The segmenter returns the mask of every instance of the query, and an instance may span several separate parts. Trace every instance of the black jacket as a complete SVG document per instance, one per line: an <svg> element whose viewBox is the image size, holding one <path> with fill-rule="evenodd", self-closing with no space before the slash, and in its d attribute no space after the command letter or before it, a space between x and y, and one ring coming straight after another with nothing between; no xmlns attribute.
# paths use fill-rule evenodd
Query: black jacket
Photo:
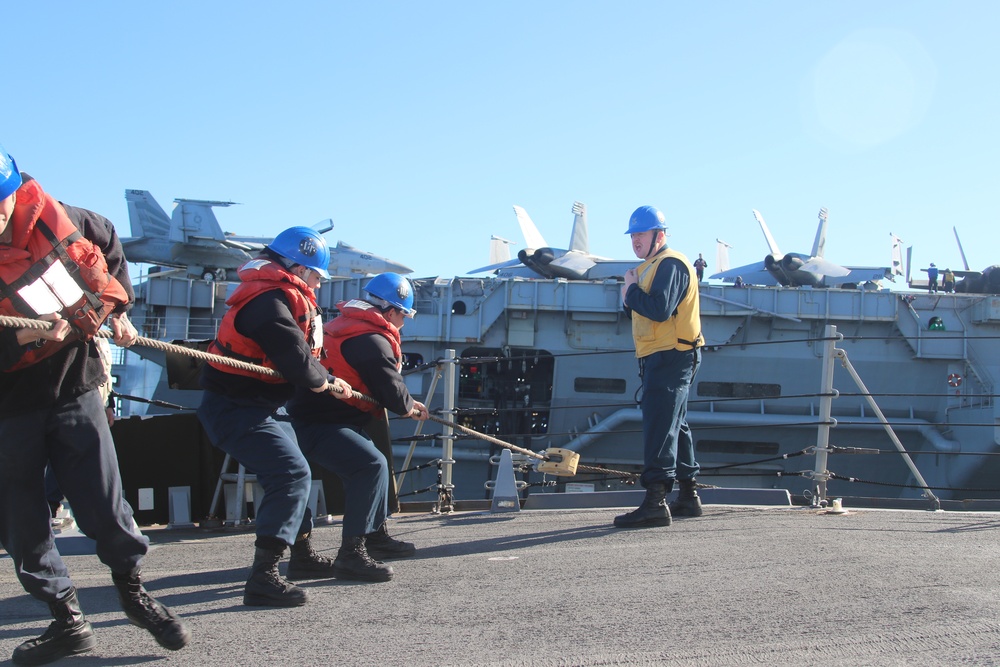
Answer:
<svg viewBox="0 0 1000 667"><path fill-rule="evenodd" d="M98 387L104 380L105 370L94 342L76 341L54 355L28 367L12 372L0 372L0 416L50 407L58 402L74 398ZM100 248L106 258L110 273L124 286L129 298L129 308L134 299L127 262L113 224L103 216L88 210L63 204L65 211L84 236ZM25 349L16 342L16 329L0 328L0 369L8 368L19 360Z"/></svg>
<svg viewBox="0 0 1000 667"><path fill-rule="evenodd" d="M358 371L370 394L380 405L397 414L406 415L413 409L414 402L401 375L396 369L396 360L389 342L382 335L365 333L346 340L341 345L341 353L348 364ZM289 414L295 419L362 426L372 418L370 414L332 396L298 389L287 407Z"/></svg>
<svg viewBox="0 0 1000 667"><path fill-rule="evenodd" d="M321 364L313 357L301 330L293 317L289 302L279 288L259 295L243 305L236 315L234 326L239 333L257 342L285 380L281 383L269 383L250 377L221 371L207 364L203 366L201 385L206 389L229 397L244 404L265 406L277 409L293 395L296 386L305 387L304 391L312 393L308 388L323 386L328 374Z"/></svg>

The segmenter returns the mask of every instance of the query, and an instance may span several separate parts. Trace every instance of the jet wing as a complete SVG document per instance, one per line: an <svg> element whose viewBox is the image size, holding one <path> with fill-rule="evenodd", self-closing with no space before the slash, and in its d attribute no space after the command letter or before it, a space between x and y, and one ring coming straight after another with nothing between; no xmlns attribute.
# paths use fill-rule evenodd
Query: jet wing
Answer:
<svg viewBox="0 0 1000 667"><path fill-rule="evenodd" d="M859 266L845 267L849 273L841 276L836 276L836 280L830 280L831 275L827 274L828 277L825 282L833 285L849 283L861 284L867 282L876 282L887 278L894 281L893 270L889 267Z"/></svg>
<svg viewBox="0 0 1000 667"><path fill-rule="evenodd" d="M470 271L467 273L475 273L491 271L518 266L523 266L522 262L517 257L509 260L485 266Z"/></svg>
<svg viewBox="0 0 1000 667"><path fill-rule="evenodd" d="M819 257L813 257L803 264L800 270L836 278L847 276L851 271L849 269Z"/></svg>
<svg viewBox="0 0 1000 667"><path fill-rule="evenodd" d="M765 268L764 262L759 262L742 266L730 269L711 275L710 278L723 280L725 282L734 282L737 276L741 276L745 284L771 286L778 285L777 281Z"/></svg>
<svg viewBox="0 0 1000 667"><path fill-rule="evenodd" d="M597 261L607 259L575 251L569 251L564 255L551 262L551 264L582 273L584 273L591 268L596 265Z"/></svg>
<svg viewBox="0 0 1000 667"><path fill-rule="evenodd" d="M588 271L597 264L597 258L586 253L575 251L568 251L565 254L549 263L547 268L555 275L569 279L579 280L586 279Z"/></svg>

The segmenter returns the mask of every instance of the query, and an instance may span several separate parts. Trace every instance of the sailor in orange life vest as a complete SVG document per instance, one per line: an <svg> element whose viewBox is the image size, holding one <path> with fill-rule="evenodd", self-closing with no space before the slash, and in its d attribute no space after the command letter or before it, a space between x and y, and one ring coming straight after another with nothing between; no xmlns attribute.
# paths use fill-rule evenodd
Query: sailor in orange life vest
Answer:
<svg viewBox="0 0 1000 667"><path fill-rule="evenodd" d="M345 508L341 547L334 564L334 576L343 579L370 581L388 581L393 575L392 568L379 561L414 556L415 545L389 537L385 524L388 512L389 470L386 459L362 428L373 419L385 419L385 409L421 421L428 419L427 407L410 396L400 372L402 364L400 332L406 318L415 316L413 291L409 281L396 273L383 273L372 278L365 286L366 298L337 303L340 315L324 326L325 367L332 373L347 380L356 391L376 399L378 405L355 398L339 401L329 396L298 389L288 408L301 448L311 462L336 473L344 483ZM289 577L297 576L289 566Z"/></svg>
<svg viewBox="0 0 1000 667"><path fill-rule="evenodd" d="M216 362L206 363L202 372L203 400L197 414L214 445L245 466L265 491L256 515L256 550L251 572L245 587L244 604L254 606L300 606L308 601L305 591L284 579L278 572L278 563L288 546L292 546L290 568L310 571L314 577L333 577L333 559L317 554L310 543L311 515L307 507L312 474L282 407L298 386L314 393L350 397L352 389L346 381L329 375L319 361L322 345L322 325L314 291L326 277L330 254L324 237L309 227L292 227L281 232L257 257L238 268L241 283L226 302L230 307L208 352L277 370L282 377L273 377Z"/></svg>
<svg viewBox="0 0 1000 667"><path fill-rule="evenodd" d="M11 556L19 581L30 595L48 604L54 620L43 635L17 646L12 657L13 664L44 664L68 655L90 651L97 645L93 630L82 612L73 581L55 545L44 487L45 466L49 463L82 531L96 541L98 558L109 567L125 614L133 623L147 629L162 646L176 651L188 644L190 633L176 615L145 592L139 567L150 543L135 527L131 509L124 499L115 450L99 387L105 379L105 369L93 336L109 318L115 344L126 348L138 337L126 314L134 297L122 248L111 222L96 213L57 202L26 174L21 174L11 156L0 146L0 314L52 321L50 330L0 328L0 542Z"/></svg>
<svg viewBox="0 0 1000 667"><path fill-rule="evenodd" d="M642 206L632 214L627 232L631 237L633 251L643 263L626 272L621 293L626 312L631 318L642 389L641 402L644 449L644 467L639 481L646 490L644 501L636 510L616 517L613 525L625 528L669 526L672 516L701 516L702 510L694 479L700 468L695 460L693 439L686 418L689 390L701 360L700 348L704 343L701 330L698 283L694 268L685 256L667 247L665 218L662 212L652 206ZM665 498L672 490L675 480L679 483L678 497L668 505Z"/></svg>

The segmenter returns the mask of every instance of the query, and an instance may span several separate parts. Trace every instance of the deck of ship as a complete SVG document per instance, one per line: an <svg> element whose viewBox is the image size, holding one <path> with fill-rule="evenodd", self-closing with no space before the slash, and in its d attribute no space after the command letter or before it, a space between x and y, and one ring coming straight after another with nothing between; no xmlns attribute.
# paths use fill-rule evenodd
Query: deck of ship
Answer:
<svg viewBox="0 0 1000 667"><path fill-rule="evenodd" d="M73 576L100 643L94 652L62 661L67 665L377 665L381 667L437 665L669 665L700 666L765 665L997 665L1000 658L1000 513L858 510L835 516L812 508L708 505L703 518L676 520L671 528L624 531L609 526L617 509L529 510L504 514L477 512L403 514L392 520L392 534L418 544L418 558L395 563L396 579L385 584L307 581L311 603L291 610L243 607L242 590L252 552L252 532L148 529L154 547L145 562L148 589L186 618L194 635L190 647L173 654L123 619L106 569L88 552L89 540L69 533L57 539ZM17 644L40 633L48 622L46 607L24 594L5 555L0 561L0 656L7 657ZM314 545L332 555L339 544L340 523L316 528Z"/></svg>

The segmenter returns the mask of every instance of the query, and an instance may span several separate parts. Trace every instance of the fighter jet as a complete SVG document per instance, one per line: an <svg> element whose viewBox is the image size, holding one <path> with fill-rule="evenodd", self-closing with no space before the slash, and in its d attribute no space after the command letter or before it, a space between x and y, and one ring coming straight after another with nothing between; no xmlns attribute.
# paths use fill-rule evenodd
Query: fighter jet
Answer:
<svg viewBox="0 0 1000 667"><path fill-rule="evenodd" d="M798 253L781 253L762 216L756 209L751 211L759 224L771 251L762 262L734 268L714 274L710 278L732 282L740 275L745 285L769 285L827 287L851 287L868 282L876 282L886 278L893 280L896 272L890 267L845 267L824 259L825 240L828 212L825 207L819 210L819 223L812 250L809 255Z"/></svg>
<svg viewBox="0 0 1000 667"><path fill-rule="evenodd" d="M560 278L571 280L592 280L623 276L626 269L638 265L638 261L616 260L590 254L589 248L586 206L578 201L573 203L574 222L568 249L554 248L546 242L523 207L513 206L526 246L518 252L518 258L493 263L470 271L472 273L495 271L499 277Z"/></svg>
<svg viewBox="0 0 1000 667"><path fill-rule="evenodd" d="M145 263L186 269L189 276L224 282L238 267L253 257L272 241L273 237L241 236L223 232L213 212L213 208L232 206L237 202L176 198L172 216L168 216L148 191L130 189L125 192L133 237L121 239L127 259L134 263ZM397 262L355 248L339 241L335 246L331 246L330 275L335 278L347 278L390 271L403 274L412 273L412 269ZM328 219L312 226L321 234L333 229L333 221Z"/></svg>

